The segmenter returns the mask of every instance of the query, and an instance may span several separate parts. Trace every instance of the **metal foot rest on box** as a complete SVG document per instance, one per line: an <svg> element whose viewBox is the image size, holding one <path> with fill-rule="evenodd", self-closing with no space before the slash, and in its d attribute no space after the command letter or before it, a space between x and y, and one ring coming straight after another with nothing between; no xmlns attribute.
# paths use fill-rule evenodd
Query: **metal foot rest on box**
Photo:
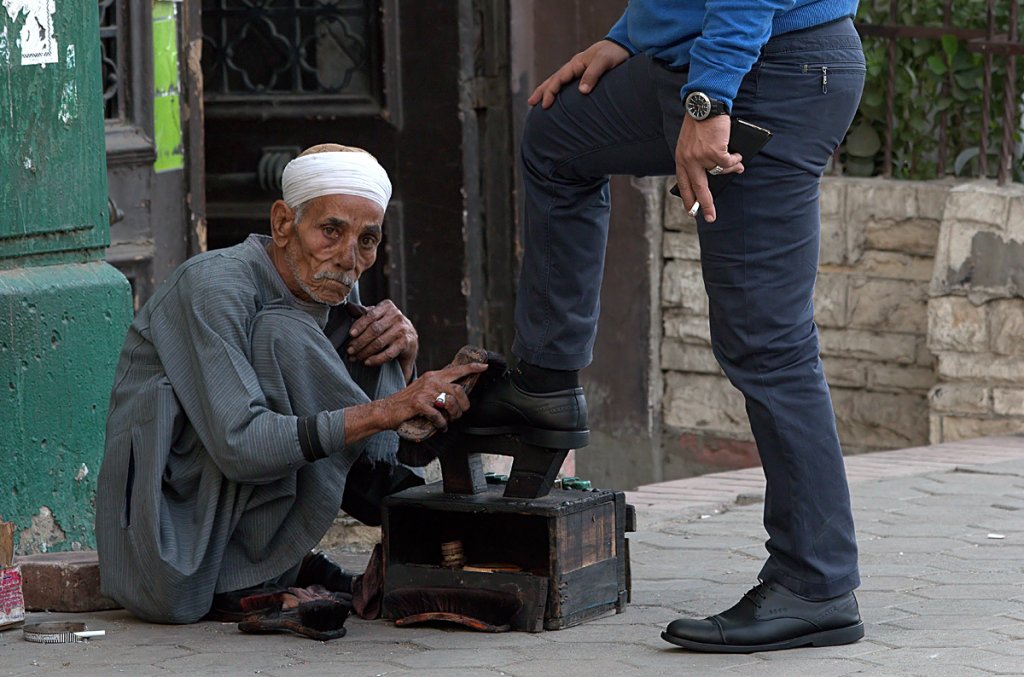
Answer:
<svg viewBox="0 0 1024 677"><path fill-rule="evenodd" d="M457 449L443 453L439 456L445 492L450 494L469 495L484 492L488 486L484 475L481 457L482 453L512 456L513 463L503 495L507 498L523 498L528 499L545 497L551 490L558 472L568 453L569 449L551 449L522 442L517 435L480 436L467 435L465 443Z"/></svg>

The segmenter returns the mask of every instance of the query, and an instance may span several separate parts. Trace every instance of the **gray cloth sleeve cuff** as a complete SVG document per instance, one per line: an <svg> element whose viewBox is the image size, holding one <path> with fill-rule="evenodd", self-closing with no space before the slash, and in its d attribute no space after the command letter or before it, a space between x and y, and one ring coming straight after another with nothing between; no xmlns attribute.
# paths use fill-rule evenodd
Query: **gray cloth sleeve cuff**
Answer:
<svg viewBox="0 0 1024 677"><path fill-rule="evenodd" d="M345 447L345 424L344 409L327 411L316 414L316 429L326 456L339 452Z"/></svg>
<svg viewBox="0 0 1024 677"><path fill-rule="evenodd" d="M297 417L297 430L300 448L305 459L310 463L325 458L344 447L344 410L322 412L314 416Z"/></svg>
<svg viewBox="0 0 1024 677"><path fill-rule="evenodd" d="M327 455L321 443L321 436L319 432L316 417L304 416L306 417L297 417L296 422L300 448L306 460L311 463L326 457Z"/></svg>

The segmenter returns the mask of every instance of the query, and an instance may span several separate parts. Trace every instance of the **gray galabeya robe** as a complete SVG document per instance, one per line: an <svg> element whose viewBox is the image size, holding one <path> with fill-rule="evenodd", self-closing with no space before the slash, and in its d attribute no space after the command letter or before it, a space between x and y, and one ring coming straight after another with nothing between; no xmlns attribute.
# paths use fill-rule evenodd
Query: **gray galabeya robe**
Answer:
<svg viewBox="0 0 1024 677"><path fill-rule="evenodd" d="M145 620L176 623L195 622L208 612L214 594L259 584L291 571L328 530L341 504L347 471L361 452L394 462L395 434L383 433L355 445L345 446L343 406L369 401L365 386L358 386L322 331L327 319L327 306L299 301L286 287L265 250L269 238L254 235L238 246L199 255L181 265L140 311L130 328L118 363L107 422L105 455L98 482L96 528L102 592ZM396 364L388 373L386 392L402 388L404 381ZM270 338L254 335L256 325L273 328ZM310 438L324 459L309 456ZM305 425L307 439L299 443L300 422Z"/></svg>

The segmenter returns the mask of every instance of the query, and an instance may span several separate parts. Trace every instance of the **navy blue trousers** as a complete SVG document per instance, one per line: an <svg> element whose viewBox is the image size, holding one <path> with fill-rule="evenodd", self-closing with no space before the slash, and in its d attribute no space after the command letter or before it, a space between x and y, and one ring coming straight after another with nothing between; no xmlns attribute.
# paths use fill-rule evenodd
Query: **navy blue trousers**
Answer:
<svg viewBox="0 0 1024 677"><path fill-rule="evenodd" d="M865 75L863 51L851 21L847 20L772 38L744 80L733 106L733 115L772 130L774 137L716 199L717 220L712 225L697 219L703 275L710 306L709 320L714 354L733 385L741 391L767 480L764 517L769 557L760 576L813 599L842 595L858 586L857 551L847 483L829 390L822 370L812 300L819 255L819 183L825 164L847 131L858 104ZM581 96L574 83L563 89L550 109L533 108L527 119L522 148L525 193L524 256L516 307L515 355L531 363L556 369L579 369L590 363L597 324L609 218L608 174L674 175L674 151L683 115L679 92L688 74L669 70L647 56L637 55L605 74L591 94Z"/></svg>

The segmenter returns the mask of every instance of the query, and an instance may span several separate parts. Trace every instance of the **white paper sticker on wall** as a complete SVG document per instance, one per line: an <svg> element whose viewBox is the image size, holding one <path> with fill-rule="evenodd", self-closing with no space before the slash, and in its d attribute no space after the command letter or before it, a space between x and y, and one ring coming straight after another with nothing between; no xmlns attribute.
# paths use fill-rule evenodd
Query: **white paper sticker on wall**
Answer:
<svg viewBox="0 0 1024 677"><path fill-rule="evenodd" d="M55 10L55 0L2 0L11 21L22 22L19 41L21 50L21 64L25 65L55 63L58 61L58 47L54 29L53 15Z"/></svg>

